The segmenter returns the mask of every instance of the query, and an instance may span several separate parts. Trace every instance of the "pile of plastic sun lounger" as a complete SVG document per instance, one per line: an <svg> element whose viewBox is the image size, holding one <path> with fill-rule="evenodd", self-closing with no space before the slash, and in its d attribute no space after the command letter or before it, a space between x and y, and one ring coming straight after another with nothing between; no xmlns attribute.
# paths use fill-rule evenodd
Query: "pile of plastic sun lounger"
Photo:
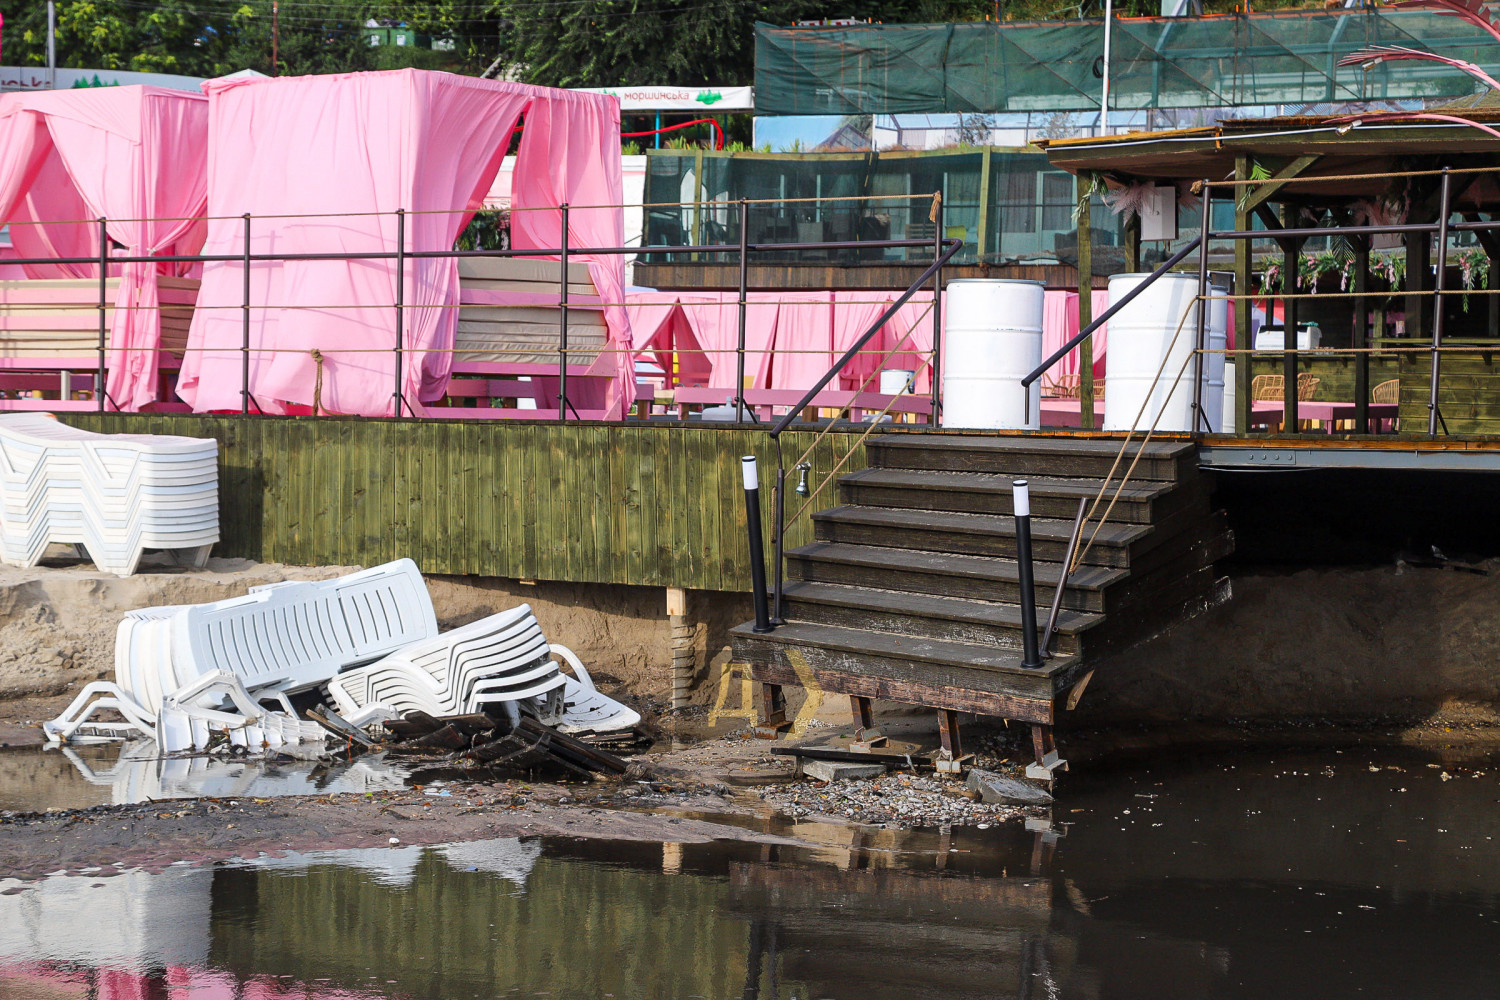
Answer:
<svg viewBox="0 0 1500 1000"><path fill-rule="evenodd" d="M205 748L217 732L253 753L323 743L323 728L297 718L288 696L312 691L328 696L347 721L359 726L416 711L442 716L491 710L518 722L523 713L565 732L606 732L629 728L640 722L639 714L596 690L585 667L568 648L547 642L528 604L440 634L429 594L414 562L405 559L340 578L315 582L293 581L254 588L244 597L202 605L151 608L128 612L116 631L115 681L87 684L66 710L43 728L51 741L146 735L166 753ZM102 709L116 710L124 722L94 721ZM555 655L574 671L564 675Z"/></svg>
<svg viewBox="0 0 1500 1000"><path fill-rule="evenodd" d="M101 571L127 577L134 573L145 549L167 550L180 562L202 567L219 536L216 440L158 435L101 435L72 428L43 413L0 413L0 560L12 566L35 567L53 542L80 546Z"/></svg>

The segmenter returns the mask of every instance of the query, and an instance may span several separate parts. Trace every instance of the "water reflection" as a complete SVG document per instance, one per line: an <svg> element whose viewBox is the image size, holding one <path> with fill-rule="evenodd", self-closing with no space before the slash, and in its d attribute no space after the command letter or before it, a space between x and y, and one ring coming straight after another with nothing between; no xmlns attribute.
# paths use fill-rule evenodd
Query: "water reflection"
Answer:
<svg viewBox="0 0 1500 1000"><path fill-rule="evenodd" d="M262 758L246 759L223 756L162 757L152 740L135 740L122 743L18 749L0 752L0 809L35 811L196 797L265 797L346 792L360 793L404 787L409 769L401 762L385 762L383 754L367 755L348 762Z"/></svg>
<svg viewBox="0 0 1500 1000"><path fill-rule="evenodd" d="M1500 834L1500 782L1488 761L1436 762L1407 752L1216 755L1088 771L1071 782L1053 828L907 832L805 824L786 830L810 845L792 848L740 843L669 845L573 840L505 840L443 848L321 852L156 875L48 879L17 895L0 895L0 996L40 1000L53 997L399 997L420 1000L477 996L788 998L1262 998L1274 996L1490 998L1500 977L1500 871L1494 838Z"/></svg>

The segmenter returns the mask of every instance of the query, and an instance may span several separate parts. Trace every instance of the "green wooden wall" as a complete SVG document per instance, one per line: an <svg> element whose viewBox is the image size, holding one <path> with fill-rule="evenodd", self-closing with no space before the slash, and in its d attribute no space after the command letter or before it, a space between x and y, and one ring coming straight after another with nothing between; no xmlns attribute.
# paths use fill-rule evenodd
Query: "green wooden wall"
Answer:
<svg viewBox="0 0 1500 1000"><path fill-rule="evenodd" d="M1438 404L1449 434L1500 435L1500 359L1494 352L1460 353L1443 353L1440 368ZM1413 354L1402 355L1400 405L1401 425L1404 432L1425 434L1428 424L1431 378L1431 355Z"/></svg>
<svg viewBox="0 0 1500 1000"><path fill-rule="evenodd" d="M740 457L752 453L760 457L769 569L770 522L775 449L765 430L696 424L590 424L144 414L64 414L68 424L103 433L153 433L216 438L220 444L221 539L215 555L302 565L371 565L409 555L426 573L727 590L750 589ZM857 441L853 433L835 432L824 437L811 458L815 486ZM787 432L782 439L788 468L814 438L812 432ZM812 527L805 515L788 533L787 548L810 541ZM831 484L815 499L813 510L835 505L837 493ZM861 445L844 471L866 467ZM788 495L789 519L802 499Z"/></svg>

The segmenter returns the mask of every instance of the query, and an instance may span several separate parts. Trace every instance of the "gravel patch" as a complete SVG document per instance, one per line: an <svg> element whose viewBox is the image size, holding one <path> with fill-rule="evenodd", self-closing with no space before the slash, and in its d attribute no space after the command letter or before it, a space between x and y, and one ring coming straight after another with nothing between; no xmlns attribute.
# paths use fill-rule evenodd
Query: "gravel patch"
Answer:
<svg viewBox="0 0 1500 1000"><path fill-rule="evenodd" d="M1003 805L987 805L965 796L962 782L946 779L930 778L900 772L866 780L846 780L827 783L813 781L766 787L759 791L760 797L784 815L795 818L822 815L839 817L859 823L904 828L956 825L984 826L1021 819L1029 814L1041 815L1045 810Z"/></svg>

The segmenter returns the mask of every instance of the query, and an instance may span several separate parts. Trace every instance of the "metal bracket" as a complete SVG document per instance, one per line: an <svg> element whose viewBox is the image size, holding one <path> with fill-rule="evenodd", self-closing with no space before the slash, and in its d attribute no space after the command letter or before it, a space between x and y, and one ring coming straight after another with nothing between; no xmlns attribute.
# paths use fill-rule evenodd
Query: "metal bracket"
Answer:
<svg viewBox="0 0 1500 1000"><path fill-rule="evenodd" d="M1027 778L1035 780L1051 781L1055 780L1055 772L1059 770L1065 771L1069 769L1067 761L1063 760L1055 749L1044 756L1040 763L1029 764L1026 768L1025 774Z"/></svg>
<svg viewBox="0 0 1500 1000"><path fill-rule="evenodd" d="M856 729L854 740L850 745L850 750L857 752L869 752L878 747L886 747L889 742L888 738L876 727Z"/></svg>
<svg viewBox="0 0 1500 1000"><path fill-rule="evenodd" d="M967 767L973 766L976 762L976 756L972 754L963 754L956 758L950 757L946 751L939 751L934 758L934 768L939 775L959 777L964 774Z"/></svg>

